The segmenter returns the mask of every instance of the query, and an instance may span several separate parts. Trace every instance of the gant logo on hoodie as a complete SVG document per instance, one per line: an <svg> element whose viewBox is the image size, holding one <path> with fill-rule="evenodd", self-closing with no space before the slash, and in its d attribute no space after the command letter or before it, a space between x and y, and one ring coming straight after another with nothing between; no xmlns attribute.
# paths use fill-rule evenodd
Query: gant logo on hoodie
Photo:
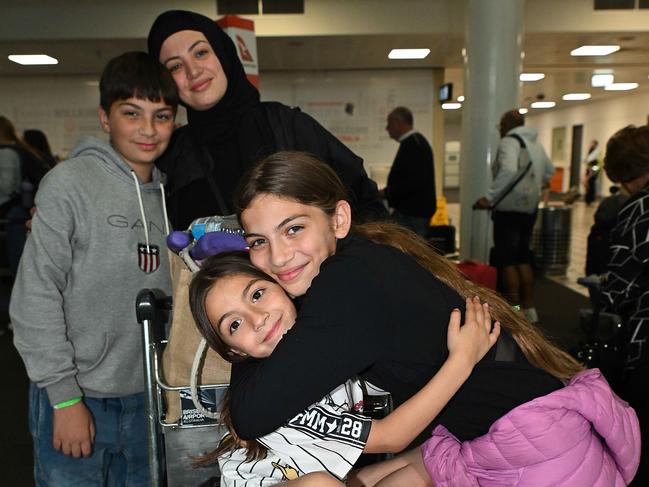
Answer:
<svg viewBox="0 0 649 487"><path fill-rule="evenodd" d="M138 243L138 265L141 270L146 273L152 273L156 271L160 264L160 251L157 245Z"/></svg>

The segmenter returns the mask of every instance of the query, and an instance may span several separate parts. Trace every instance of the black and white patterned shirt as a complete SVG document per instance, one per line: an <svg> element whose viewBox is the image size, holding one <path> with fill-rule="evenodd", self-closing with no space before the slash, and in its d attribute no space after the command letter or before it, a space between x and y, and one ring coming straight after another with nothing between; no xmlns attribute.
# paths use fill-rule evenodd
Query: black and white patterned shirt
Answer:
<svg viewBox="0 0 649 487"><path fill-rule="evenodd" d="M647 337L649 333L649 184L629 199L620 210L617 223L611 233L611 259L607 266L607 279L602 289L606 302L607 308L622 316L625 320L628 337L626 364L626 369L634 369L643 361L647 361Z"/></svg>
<svg viewBox="0 0 649 487"><path fill-rule="evenodd" d="M267 456L263 459L246 462L244 449L238 449L219 458L219 465L221 473L221 486L228 487L268 486L295 479L308 473L324 471L342 480L350 471L365 447L371 426L371 418L357 414L363 410L363 392L358 379L348 381L335 389L320 401L312 405L275 431L257 440L269 449Z"/></svg>

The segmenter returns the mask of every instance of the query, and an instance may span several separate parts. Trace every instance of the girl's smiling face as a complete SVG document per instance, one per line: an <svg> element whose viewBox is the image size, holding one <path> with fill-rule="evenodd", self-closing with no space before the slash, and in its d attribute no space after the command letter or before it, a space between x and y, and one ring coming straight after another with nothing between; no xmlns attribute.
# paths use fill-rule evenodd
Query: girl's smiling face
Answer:
<svg viewBox="0 0 649 487"><path fill-rule="evenodd" d="M219 279L207 294L205 305L208 318L217 334L236 354L259 358L269 357L287 331L291 329L296 319L296 309L284 290L276 283L254 277L243 275L235 275Z"/></svg>
<svg viewBox="0 0 649 487"><path fill-rule="evenodd" d="M302 204L287 198L283 198L270 194L261 194L253 199L250 205L242 212L241 217L250 251L250 259L254 265L272 277L293 297L305 294L314 278L319 274L321 262L335 253L336 239L346 237L351 221L351 211L348 203L343 200L339 201L332 216L327 215L324 211L314 206Z"/></svg>

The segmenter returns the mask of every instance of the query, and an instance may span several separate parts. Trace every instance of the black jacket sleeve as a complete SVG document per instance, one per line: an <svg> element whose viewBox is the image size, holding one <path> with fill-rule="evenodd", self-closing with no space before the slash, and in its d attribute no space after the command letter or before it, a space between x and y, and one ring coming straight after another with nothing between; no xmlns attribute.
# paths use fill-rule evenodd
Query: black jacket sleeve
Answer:
<svg viewBox="0 0 649 487"><path fill-rule="evenodd" d="M338 385L372 365L390 341L388 335L387 318L378 303L387 301L379 284L373 277L372 270L358 262L335 255L325 262L304 299L295 325L286 335L269 358L260 361L233 365L231 387L231 409L234 428L242 439L257 438L271 432L311 404L319 400Z"/></svg>

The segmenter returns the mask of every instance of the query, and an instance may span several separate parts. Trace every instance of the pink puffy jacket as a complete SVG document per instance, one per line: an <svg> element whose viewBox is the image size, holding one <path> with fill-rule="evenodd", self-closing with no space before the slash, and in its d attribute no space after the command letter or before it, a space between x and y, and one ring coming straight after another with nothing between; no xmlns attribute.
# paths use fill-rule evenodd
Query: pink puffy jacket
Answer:
<svg viewBox="0 0 649 487"><path fill-rule="evenodd" d="M498 486L539 487L545 486L596 487L625 486L632 480L637 470L640 457L640 436L638 419L633 409L614 394L598 369L589 369L575 376L566 387L517 407L495 422L486 434L471 441L460 442L443 426L436 427L431 438L421 448L426 467L436 487Z"/></svg>

